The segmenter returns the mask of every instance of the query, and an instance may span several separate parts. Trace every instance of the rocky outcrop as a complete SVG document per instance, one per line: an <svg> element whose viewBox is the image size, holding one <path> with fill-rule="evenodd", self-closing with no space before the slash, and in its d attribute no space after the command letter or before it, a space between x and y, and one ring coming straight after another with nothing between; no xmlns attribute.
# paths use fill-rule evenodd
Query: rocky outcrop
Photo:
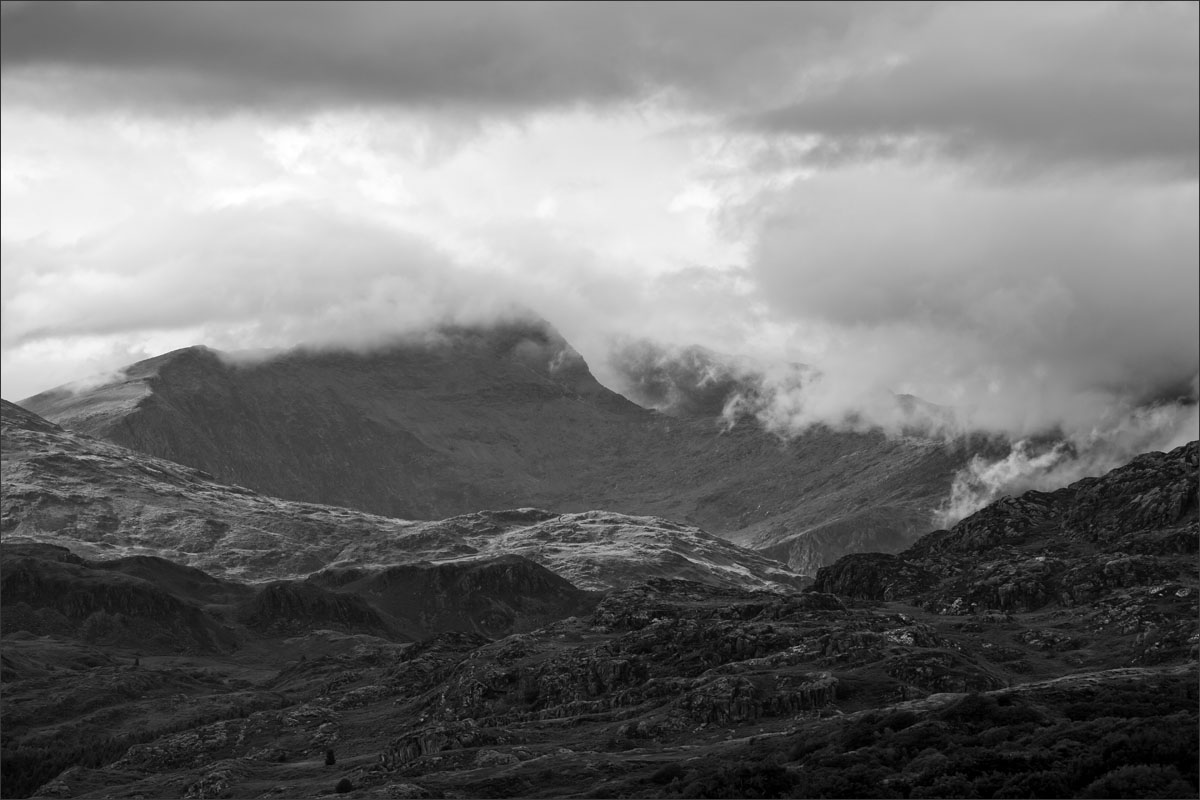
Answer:
<svg viewBox="0 0 1200 800"><path fill-rule="evenodd" d="M832 565L819 570L813 586L814 591L831 593L857 599L877 601L891 601L923 593L933 587L937 581L937 576L919 566L894 555L879 553L864 553L845 556Z"/></svg>
<svg viewBox="0 0 1200 800"><path fill-rule="evenodd" d="M1193 442L1170 452L1145 454L1102 477L1085 479L1055 492L1032 492L1001 500L964 519L950 530L932 532L898 555L862 554L848 556L819 572L814 588L868 601L906 600L940 614L965 615L1030 612L1056 605L1065 608L1111 603L1146 625L1154 625L1154 613L1138 597L1150 589L1181 581L1191 585L1196 577L1193 565L1179 557L1196 552L1200 531L1197 495L1199 443Z"/></svg>
<svg viewBox="0 0 1200 800"><path fill-rule="evenodd" d="M0 571L0 601L5 605L5 632L25 629L34 635L71 633L90 643L138 646L147 650L220 652L236 645L235 633L207 616L201 609L146 580L92 567L85 561L63 553L59 548L5 546Z"/></svg>
<svg viewBox="0 0 1200 800"><path fill-rule="evenodd" d="M436 631L470 631L493 637L536 628L565 617L585 612L595 603L595 598L541 566L519 556L511 555L492 558L476 558L434 564L426 562L375 569L354 568L324 570L309 577L308 584L358 595L392 619L399 628L415 638L423 638Z"/></svg>
<svg viewBox="0 0 1200 800"><path fill-rule="evenodd" d="M378 612L357 595L327 591L312 583L283 581L270 584L261 589L239 609L239 617L247 626L263 634L282 635L293 635L312 630L328 629L393 637L395 633Z"/></svg>
<svg viewBox="0 0 1200 800"><path fill-rule="evenodd" d="M1057 545L1084 544L1112 551L1132 544L1141 537L1158 539L1160 533L1182 526L1191 527L1197 519L1198 463L1200 444L1195 441L1166 453L1147 453L1099 478L1086 478L1054 492L1028 492L1018 497L1005 497L959 522L952 530L924 537L905 553L910 560L975 555L1004 546L1051 540Z"/></svg>

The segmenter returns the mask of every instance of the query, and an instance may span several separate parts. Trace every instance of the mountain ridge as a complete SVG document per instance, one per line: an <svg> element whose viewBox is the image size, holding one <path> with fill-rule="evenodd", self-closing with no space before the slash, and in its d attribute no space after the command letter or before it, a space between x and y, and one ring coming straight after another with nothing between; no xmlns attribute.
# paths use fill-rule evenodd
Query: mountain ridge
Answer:
<svg viewBox="0 0 1200 800"><path fill-rule="evenodd" d="M66 546L93 560L154 555L206 571L219 578L256 581L302 579L326 567L374 567L422 561L447 562L470 557L523 556L592 590L625 584L645 576L676 574L716 583L776 587L801 586L806 580L776 562L689 526L655 518L631 517L601 512L561 515L535 509L483 512L428 523L398 520L337 507L287 501L216 482L207 473L66 430L2 400L5 493L0 501L0 536L9 541L25 538Z"/></svg>
<svg viewBox="0 0 1200 800"><path fill-rule="evenodd" d="M747 418L732 426L705 415L674 417L644 409L599 384L577 352L548 325L531 322L485 329L459 328L425 340L407 340L365 352L290 351L264 360L238 361L202 347L182 350L132 365L121 378L78 390L60 387L21 402L69 428L206 471L222 481L288 499L344 506L397 518L434 520L495 508L540 507L567 514L595 509L684 521L744 545L765 550L807 575L847 551L836 536L808 535L847 513L869 521L853 546L893 550L907 546L928 523L967 454L941 443L815 428L792 440L781 439Z"/></svg>

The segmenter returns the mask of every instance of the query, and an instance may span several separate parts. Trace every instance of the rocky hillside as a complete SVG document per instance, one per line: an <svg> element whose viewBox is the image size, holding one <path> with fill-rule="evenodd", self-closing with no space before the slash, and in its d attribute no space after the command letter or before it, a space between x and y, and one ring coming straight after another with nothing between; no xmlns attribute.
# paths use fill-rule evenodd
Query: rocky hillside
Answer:
<svg viewBox="0 0 1200 800"><path fill-rule="evenodd" d="M1194 442L1167 453L1148 453L1102 477L1086 479L1051 493L1033 492L1004 499L959 522L952 530L933 532L899 555L865 554L848 556L817 574L816 589L868 600L906 599L937 614L968 615L990 610L1003 613L1036 612L1053 607L1057 616L1091 631L1113 625L1135 635L1140 660L1151 661L1197 653L1199 639L1194 612L1198 593L1196 555L1200 545L1197 496L1200 443ZM1070 635L1050 632L1051 640L1070 640Z"/></svg>
<svg viewBox="0 0 1200 800"><path fill-rule="evenodd" d="M820 572L815 588L790 590L657 578L587 596L521 558L391 567L329 567L305 581L237 589L230 582L132 558L106 565L33 544L4 564L34 559L153 583L155 576L187 577L179 599L237 636L237 649L136 653L121 640L88 639L75 628L31 629L31 614L9 621L10 590L4 586L4 796L291 797L340 792L352 797L1192 797L1198 793L1200 578L1197 571L1197 442L1174 452L1145 455L1119 471L1054 492L1006 499L898 554L854 555ZM509 608L510 630L456 626L412 644L353 627L369 621L341 599L353 597L375 609L380 619L497 620L488 613ZM517 534L556 518L525 510L469 518L480 536ZM478 588L483 606L445 607ZM139 607L123 591L111 595L130 615ZM40 602L57 609L57 595L28 589ZM325 629L288 627L306 614ZM550 606L558 618L533 619ZM41 426L40 435L72 436Z"/></svg>
<svg viewBox="0 0 1200 800"><path fill-rule="evenodd" d="M443 521L413 522L379 517L347 509L286 501L215 482L206 473L62 429L10 403L3 402L3 496L0 500L0 535L6 541L30 540L60 545L93 560L152 555L220 577L245 581L300 579L325 568L383 567L427 561L522 556L585 589L602 589L632 583L651 575L684 577L717 584L779 589L799 586L806 580L779 563L689 526L655 518L639 518L601 512L559 515L533 509L477 513Z"/></svg>
<svg viewBox="0 0 1200 800"><path fill-rule="evenodd" d="M816 429L785 443L747 418L730 430L716 418L732 378L689 390L709 393L676 417L646 410L601 386L575 350L543 321L445 331L422 340L395 342L367 352L300 351L241 359L196 346L133 364L114 380L89 388L63 387L23 400L21 405L65 427L204 471L225 483L292 500L343 506L393 518L434 520L491 508L540 507L563 513L602 509L628 515L662 517L687 523L755 548L769 548L769 555L808 575L855 547L897 551L930 527L931 511L945 496L961 457L934 443ZM859 531L852 543L828 531L839 522Z"/></svg>

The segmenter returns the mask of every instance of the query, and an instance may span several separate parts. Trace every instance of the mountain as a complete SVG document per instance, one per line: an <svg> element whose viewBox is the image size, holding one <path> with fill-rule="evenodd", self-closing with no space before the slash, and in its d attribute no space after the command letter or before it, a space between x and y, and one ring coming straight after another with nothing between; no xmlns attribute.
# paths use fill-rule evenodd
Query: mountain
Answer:
<svg viewBox="0 0 1200 800"><path fill-rule="evenodd" d="M169 575L215 620L219 603L233 603L223 623L240 637L237 650L142 655L120 642L14 629L4 613L4 796L99 797L309 796L341 792L356 797L1195 797L1200 786L1200 698L1196 643L1200 636L1198 442L1170 452L1146 454L1114 472L1051 492L1004 499L896 554L854 554L820 570L815 586L799 591L657 577L573 600L561 581L517 557L432 564L324 569L276 596L271 583L255 588L257 605L221 580L150 561L118 560L112 569L142 581ZM320 623L357 624L335 598L356 597L395 619L403 610L454 622L449 603L472 587L486 587L485 601L514 607L514 588L557 607L558 619L491 633L458 627L409 643L355 630L286 630L307 603ZM12 544L28 557L95 571L104 565L42 544ZM545 512L520 511L473 518L480 531L534 527ZM248 609L277 615L284 625L239 627ZM87 441L28 418L29 435ZM93 467L114 470L115 463L96 457Z"/></svg>
<svg viewBox="0 0 1200 800"><path fill-rule="evenodd" d="M815 428L791 440L783 440L746 418L731 428L713 415L734 384L724 372L712 395L699 396L692 413L674 416L646 410L598 384L580 355L545 322L515 322L488 328L455 328L361 352L302 350L251 359L228 356L203 347L188 348L131 365L116 379L90 387L62 387L21 401L21 405L64 427L210 473L218 480L281 498L347 507L391 518L435 520L493 508L538 507L566 513L603 509L623 515L660 517L685 522L768 554L807 574L855 549L900 550L929 528L933 510L944 498L965 455L934 442ZM688 352L684 369L698 369L698 355ZM851 541L841 535L848 526L856 532Z"/></svg>
<svg viewBox="0 0 1200 800"><path fill-rule="evenodd" d="M806 580L779 563L689 526L657 518L640 518L600 512L560 515L535 509L483 512L432 522L402 521L336 507L286 501L215 482L206 473L63 429L2 400L3 495L0 501L0 537L9 542L30 540L62 546L92 560L126 559L121 563L136 564L138 556L155 556L232 581L300 580L324 568L376 568L415 563L520 557L590 590L612 588L655 576L685 577L715 584L780 589L802 585ZM194 580L175 574L173 585L186 586Z"/></svg>

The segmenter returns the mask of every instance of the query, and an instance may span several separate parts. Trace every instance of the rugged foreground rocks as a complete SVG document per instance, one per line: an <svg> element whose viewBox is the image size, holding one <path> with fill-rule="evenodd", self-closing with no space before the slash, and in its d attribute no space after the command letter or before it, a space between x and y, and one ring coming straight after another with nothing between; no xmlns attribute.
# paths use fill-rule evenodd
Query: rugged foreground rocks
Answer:
<svg viewBox="0 0 1200 800"><path fill-rule="evenodd" d="M110 747L100 758L47 777L36 793L56 797L294 797L330 792L344 778L356 797L597 796L755 796L788 796L803 783L845 777L834 756L857 749L856 764L910 785L910 796L960 796L981 775L999 786L1043 779L1055 753L1078 769L1073 795L1125 767L1152 767L1168 786L1194 787L1196 677L1195 662L1178 658L1143 667L1136 636L1112 631L1098 648L1060 638L1076 632L1031 614L937 615L899 604L863 606L817 591L787 595L717 588L692 582L663 580L609 593L589 614L564 619L535 631L493 639L470 633L443 633L416 644L396 644L377 637L319 632L277 642L275 668L262 650L231 658L144 658L137 668L120 656L6 682L6 733L23 744L10 753L53 752L55 742L87 742L103 719ZM1096 764L1046 747L1035 770L1032 740L1078 729L1111 746L1151 730L1167 731L1175 744L1107 755ZM986 732L991 761L983 773L957 771L954 747L975 752ZM871 777L873 791L854 796L893 796ZM48 689L66 694L58 704L45 705ZM919 752L949 754L920 763ZM1093 740L1076 739L1082 753ZM766 776L776 783L753 789Z"/></svg>
<svg viewBox="0 0 1200 800"><path fill-rule="evenodd" d="M1197 602L1196 559L1200 537L1197 532L1198 444L1193 442L1168 453L1148 453L1101 478L1088 478L1052 493L1029 492L1017 498L1005 498L958 523L952 530L933 532L899 555L864 554L845 557L817 574L815 589L867 600L903 599L939 615L976 616L994 613L1046 612L1082 636L1059 635L1059 640L1088 641L1105 634L1136 635L1136 659L1143 664L1196 656L1198 644L1195 612Z"/></svg>

